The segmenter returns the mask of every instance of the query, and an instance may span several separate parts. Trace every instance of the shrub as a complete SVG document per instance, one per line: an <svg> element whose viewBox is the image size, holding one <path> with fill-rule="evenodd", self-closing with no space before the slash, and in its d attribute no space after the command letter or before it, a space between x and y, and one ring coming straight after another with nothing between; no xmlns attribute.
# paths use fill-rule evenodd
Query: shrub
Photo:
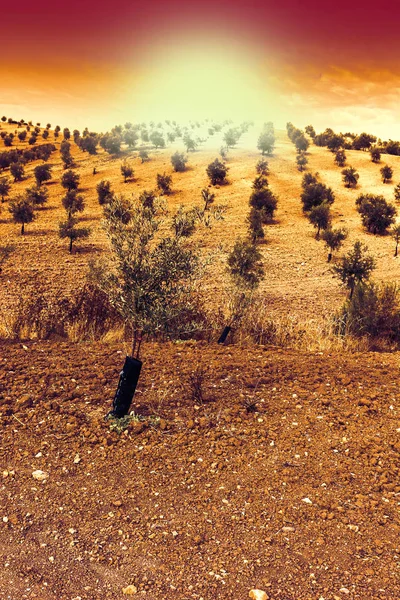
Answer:
<svg viewBox="0 0 400 600"><path fill-rule="evenodd" d="M296 162L298 170L301 172L305 170L308 163L308 160L305 154L303 153L301 153L296 156Z"/></svg>
<svg viewBox="0 0 400 600"><path fill-rule="evenodd" d="M346 154L344 150L343 149L336 151L334 160L337 165L337 166L342 167L346 164Z"/></svg>
<svg viewBox="0 0 400 600"><path fill-rule="evenodd" d="M247 219L249 228L249 236L253 244L254 244L261 240L265 238L265 234L263 228L263 216L261 211L253 207L252 207L249 215Z"/></svg>
<svg viewBox="0 0 400 600"><path fill-rule="evenodd" d="M69 218L76 213L84 211L85 205L84 196L78 194L76 189L72 189L67 191L65 195L62 199L62 204L67 213Z"/></svg>
<svg viewBox="0 0 400 600"><path fill-rule="evenodd" d="M148 152L146 150L142 149L139 152L139 157L141 158L142 164L147 161L150 160L149 157Z"/></svg>
<svg viewBox="0 0 400 600"><path fill-rule="evenodd" d="M359 174L357 173L356 169L352 167L348 167L348 168L342 170L343 182L345 183L345 187L349 187L348 188L356 186L359 178Z"/></svg>
<svg viewBox="0 0 400 600"><path fill-rule="evenodd" d="M153 213L155 213L155 207L156 195L153 191L149 191L145 190L139 195L139 200L144 209L148 209L149 210Z"/></svg>
<svg viewBox="0 0 400 600"><path fill-rule="evenodd" d="M34 208L40 207L47 203L49 195L48 189L43 186L36 185L26 190L26 197L29 203L31 203Z"/></svg>
<svg viewBox="0 0 400 600"><path fill-rule="evenodd" d="M187 237L191 236L194 232L196 228L196 222L198 218L198 212L194 209L185 210L183 206L180 206L175 214L172 219L172 228L177 238L183 237Z"/></svg>
<svg viewBox="0 0 400 600"><path fill-rule="evenodd" d="M132 217L132 204L127 198L122 195L112 196L112 197L109 203L105 204L104 209L104 214L106 219L111 222L120 222L125 225L126 225L131 221Z"/></svg>
<svg viewBox="0 0 400 600"><path fill-rule="evenodd" d="M71 216L64 222L59 223L59 237L62 239L69 238L69 251L71 254L73 247L73 243L79 240L87 239L90 234L90 228L81 228L77 227L78 220Z"/></svg>
<svg viewBox="0 0 400 600"><path fill-rule="evenodd" d="M128 179L133 178L134 174L134 171L132 166L125 160L122 164L121 167L121 173L124 178L124 182L126 183Z"/></svg>
<svg viewBox="0 0 400 600"><path fill-rule="evenodd" d="M335 319L336 330L340 335L349 334L359 337L366 336L376 339L381 339L398 343L400 339L400 303L399 288L394 284L387 283L379 286L373 283L355 285L353 296L345 304Z"/></svg>
<svg viewBox="0 0 400 600"><path fill-rule="evenodd" d="M50 180L52 176L51 173L51 165L47 164L43 164L36 167L35 167L34 171L34 175L38 186L39 186L46 181Z"/></svg>
<svg viewBox="0 0 400 600"><path fill-rule="evenodd" d="M357 209L361 216L363 225L371 232L375 234L383 234L389 226L394 223L397 212L396 207L393 205L388 203L383 196L375 196L370 194L360 195L356 201Z"/></svg>
<svg viewBox="0 0 400 600"><path fill-rule="evenodd" d="M215 194L211 192L206 188L204 188L201 192L202 198L204 202L204 207L203 212L204 212L209 209L209 205L213 203L215 198Z"/></svg>
<svg viewBox="0 0 400 600"><path fill-rule="evenodd" d="M161 195L166 195L170 194L172 190L171 189L172 177L165 173L163 174L157 174L157 186L161 193Z"/></svg>
<svg viewBox="0 0 400 600"><path fill-rule="evenodd" d="M34 209L32 205L26 197L20 195L14 200L10 203L9 210L12 216L14 222L21 225L21 234L23 235L25 231L25 225L31 223L35 218Z"/></svg>
<svg viewBox="0 0 400 600"><path fill-rule="evenodd" d="M188 160L187 158L184 154L177 151L171 157L171 162L176 172L181 172L185 171L186 167L186 164Z"/></svg>
<svg viewBox="0 0 400 600"><path fill-rule="evenodd" d="M259 190L268 187L268 180L266 176L264 175L258 175L253 181L252 188L255 190Z"/></svg>
<svg viewBox="0 0 400 600"><path fill-rule="evenodd" d="M230 275L238 288L243 289L253 289L258 286L265 273L260 252L254 244L247 240L243 240L237 239L232 250L227 259L227 267Z"/></svg>
<svg viewBox="0 0 400 600"><path fill-rule="evenodd" d="M375 259L367 254L368 248L359 241L356 241L351 251L341 259L340 264L334 266L333 271L350 291L350 299L353 295L355 286L363 283L367 281L375 267Z"/></svg>
<svg viewBox="0 0 400 600"><path fill-rule="evenodd" d="M227 183L226 178L228 170L228 167L218 159L216 159L207 166L206 172L210 180L212 185L223 184Z"/></svg>
<svg viewBox="0 0 400 600"><path fill-rule="evenodd" d="M381 174L383 183L387 183L387 182L392 180L393 174L393 170L390 166L386 165L380 169Z"/></svg>
<svg viewBox="0 0 400 600"><path fill-rule="evenodd" d="M375 147L370 150L370 153L372 162L377 163L379 163L381 158L381 152L380 148L376 147Z"/></svg>
<svg viewBox="0 0 400 600"><path fill-rule="evenodd" d="M321 204L313 207L308 214L309 221L317 230L316 235L316 239L319 239L321 229L326 230L330 225L331 221L330 206L326 201Z"/></svg>
<svg viewBox="0 0 400 600"><path fill-rule="evenodd" d="M268 161L265 159L261 159L257 162L256 167L256 172L260 175L262 175L267 176L269 173Z"/></svg>
<svg viewBox="0 0 400 600"><path fill-rule="evenodd" d="M347 237L348 233L346 229L337 229L335 230L328 227L322 232L321 237L325 242L328 249L328 262L331 262L333 252L339 249L342 245L344 241Z"/></svg>
<svg viewBox="0 0 400 600"><path fill-rule="evenodd" d="M4 177L0 178L0 195L3 203L5 201L5 197L7 197L11 188L11 185L7 177Z"/></svg>
<svg viewBox="0 0 400 600"><path fill-rule="evenodd" d="M99 204L102 205L110 202L113 196L113 193L111 189L111 182L107 180L102 180L97 184L96 188L98 199Z"/></svg>
<svg viewBox="0 0 400 600"><path fill-rule="evenodd" d="M263 223L266 223L273 219L274 214L277 207L278 200L271 190L265 186L264 188L257 190L253 191L250 197L249 203L251 207L256 209L261 212Z"/></svg>
<svg viewBox="0 0 400 600"><path fill-rule="evenodd" d="M22 181L24 177L24 167L22 163L20 162L14 162L10 164L10 172L11 174L14 178L14 182L18 181Z"/></svg>
<svg viewBox="0 0 400 600"><path fill-rule="evenodd" d="M61 184L65 189L70 190L77 189L79 185L80 178L79 174L71 170L69 170L64 172L62 177L61 180Z"/></svg>

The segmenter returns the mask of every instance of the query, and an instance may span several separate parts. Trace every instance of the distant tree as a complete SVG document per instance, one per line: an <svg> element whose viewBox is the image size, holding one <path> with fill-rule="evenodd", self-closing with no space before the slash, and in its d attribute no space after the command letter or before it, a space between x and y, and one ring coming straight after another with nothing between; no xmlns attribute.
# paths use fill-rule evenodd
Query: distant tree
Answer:
<svg viewBox="0 0 400 600"><path fill-rule="evenodd" d="M27 135L27 131L25 130L18 133L18 139L22 142L26 140Z"/></svg>
<svg viewBox="0 0 400 600"><path fill-rule="evenodd" d="M233 148L238 142L240 138L240 133L237 129L233 128L229 128L224 134L223 139L225 143L228 148Z"/></svg>
<svg viewBox="0 0 400 600"><path fill-rule="evenodd" d="M132 179L134 175L134 171L132 166L125 160L121 165L121 173L124 178L124 182L126 183L128 179Z"/></svg>
<svg viewBox="0 0 400 600"><path fill-rule="evenodd" d="M165 148L165 140L161 132L158 131L154 131L150 134L149 138L150 142L154 145L156 149L159 148Z"/></svg>
<svg viewBox="0 0 400 600"><path fill-rule="evenodd" d="M308 140L303 133L300 136L296 137L294 142L296 149L299 154L307 151L309 147L309 142Z"/></svg>
<svg viewBox="0 0 400 600"><path fill-rule="evenodd" d="M347 237L348 233L346 229L337 229L335 230L328 227L322 232L321 237L325 243L328 249L328 262L331 262L333 252L339 250L342 245L344 241Z"/></svg>
<svg viewBox="0 0 400 600"><path fill-rule="evenodd" d="M301 199L303 206L303 211L306 212L310 211L313 207L317 206L325 202L332 204L334 201L334 194L331 188L326 187L325 185L317 181L315 183L313 182L303 188L303 192L301 195Z"/></svg>
<svg viewBox="0 0 400 600"><path fill-rule="evenodd" d="M83 196L78 194L76 189L72 189L67 191L65 195L62 199L62 204L67 213L68 218L78 212L82 212L85 207L85 202Z"/></svg>
<svg viewBox="0 0 400 600"><path fill-rule="evenodd" d="M366 133L362 133L354 138L352 145L352 148L356 150L366 150L370 149L371 145L376 142L376 137L372 135Z"/></svg>
<svg viewBox="0 0 400 600"><path fill-rule="evenodd" d="M172 177L165 173L163 174L157 174L157 186L160 191L162 195L166 195L170 194L172 190L171 189Z"/></svg>
<svg viewBox="0 0 400 600"><path fill-rule="evenodd" d="M388 203L383 196L366 194L360 196L356 201L357 210L360 213L363 225L367 228L367 230L375 234L383 234L389 226L394 223L397 212L396 207L393 205Z"/></svg>
<svg viewBox="0 0 400 600"><path fill-rule="evenodd" d="M150 141L149 138L149 134L147 130L142 128L140 136L142 140L142 141L146 143Z"/></svg>
<svg viewBox="0 0 400 600"><path fill-rule="evenodd" d="M346 164L346 155L345 150L341 149L337 151L336 151L334 160L337 165L337 166L342 167Z"/></svg>
<svg viewBox="0 0 400 600"><path fill-rule="evenodd" d="M267 187L259 189L255 189L250 196L249 203L251 207L256 209L261 212L262 218L263 223L267 223L272 220L276 209L277 208L278 200L271 190Z"/></svg>
<svg viewBox="0 0 400 600"><path fill-rule="evenodd" d="M185 134L183 138L183 141L185 145L187 153L188 152L194 152L196 149L198 145L198 144L189 134Z"/></svg>
<svg viewBox="0 0 400 600"><path fill-rule="evenodd" d="M208 188L204 188L201 192L202 198L204 202L204 207L203 212L207 211L209 207L209 205L213 203L215 198L215 194L209 191Z"/></svg>
<svg viewBox="0 0 400 600"><path fill-rule="evenodd" d="M372 162L377 163L379 163L381 159L381 151L379 147L375 147L370 150L370 153Z"/></svg>
<svg viewBox="0 0 400 600"><path fill-rule="evenodd" d="M313 139L315 138L316 134L314 127L311 125L309 125L305 127L305 132Z"/></svg>
<svg viewBox="0 0 400 600"><path fill-rule="evenodd" d="M173 143L175 141L176 137L174 133L172 132L168 132L167 135L167 140L169 143Z"/></svg>
<svg viewBox="0 0 400 600"><path fill-rule="evenodd" d="M90 234L90 228L81 228L77 227L78 220L73 217L69 217L66 221L59 223L59 237L62 239L69 238L69 251L71 254L73 247L73 243L79 240L87 239Z"/></svg>
<svg viewBox="0 0 400 600"><path fill-rule="evenodd" d="M123 137L124 142L128 145L129 148L134 148L136 145L139 137L136 131L132 129L129 129L124 132Z"/></svg>
<svg viewBox="0 0 400 600"><path fill-rule="evenodd" d="M261 175L267 176L269 173L268 161L265 159L259 159L259 160L256 165L256 172Z"/></svg>
<svg viewBox="0 0 400 600"><path fill-rule="evenodd" d="M356 169L352 167L349 167L342 170L343 182L345 183L345 187L349 187L348 188L356 186L359 178L359 174L357 173Z"/></svg>
<svg viewBox="0 0 400 600"><path fill-rule="evenodd" d="M262 155L272 155L275 145L275 136L273 131L265 129L259 136L257 144L257 148L261 151Z"/></svg>
<svg viewBox="0 0 400 600"><path fill-rule="evenodd" d="M55 133L59 133L61 129L59 125L57 125L54 130Z"/></svg>
<svg viewBox="0 0 400 600"><path fill-rule="evenodd" d="M6 197L9 195L9 192L11 188L11 185L7 177L3 177L1 178L0 179L0 194L2 202L4 202Z"/></svg>
<svg viewBox="0 0 400 600"><path fill-rule="evenodd" d="M139 156L142 162L142 164L145 162L150 160L149 157L148 153L146 150L142 149L139 152Z"/></svg>
<svg viewBox="0 0 400 600"><path fill-rule="evenodd" d="M14 178L14 182L18 181L22 181L23 178L25 173L23 164L20 162L14 162L10 164L10 172L11 174Z"/></svg>
<svg viewBox="0 0 400 600"><path fill-rule="evenodd" d="M32 134L29 138L28 140L28 144L30 145L34 145L37 141L37 137L36 136Z"/></svg>
<svg viewBox="0 0 400 600"><path fill-rule="evenodd" d="M181 172L185 171L188 159L184 154L177 151L171 157L171 162L176 172Z"/></svg>
<svg viewBox="0 0 400 600"><path fill-rule="evenodd" d="M343 136L338 134L333 134L335 135L330 136L327 142L327 146L330 151L334 153L335 153L341 148L344 146L344 138Z"/></svg>
<svg viewBox="0 0 400 600"><path fill-rule="evenodd" d="M82 151L87 152L91 155L96 155L97 153L98 136L95 134L88 134L90 135L86 135L78 140L79 147L80 147Z"/></svg>
<svg viewBox="0 0 400 600"><path fill-rule="evenodd" d="M341 263L333 267L334 272L350 291L350 298L352 298L355 286L363 283L367 281L375 267L375 259L367 254L368 248L359 241L356 241L351 251L341 259Z"/></svg>
<svg viewBox="0 0 400 600"><path fill-rule="evenodd" d="M71 145L68 141L64 140L61 142L60 149L60 153L62 161L63 161L64 169L68 169L73 166L74 162L71 153Z"/></svg>
<svg viewBox="0 0 400 600"><path fill-rule="evenodd" d="M249 236L253 244L254 244L261 240L265 238L265 235L262 224L263 224L263 216L261 211L253 207L252 207L249 215L247 220L249 227Z"/></svg>
<svg viewBox="0 0 400 600"><path fill-rule="evenodd" d="M394 191L395 200L398 202L400 202L400 184L399 184L395 186Z"/></svg>
<svg viewBox="0 0 400 600"><path fill-rule="evenodd" d="M390 166L386 165L380 169L381 174L383 183L387 183L387 182L392 180L393 174L393 170Z"/></svg>
<svg viewBox="0 0 400 600"><path fill-rule="evenodd" d="M329 228L331 221L330 205L326 201L321 204L313 207L308 214L309 221L317 230L315 238L319 241L320 233L321 229L325 230Z"/></svg>
<svg viewBox="0 0 400 600"><path fill-rule="evenodd" d="M39 186L46 181L50 180L52 176L51 173L51 165L47 164L43 164L36 167L35 167L34 171L34 175L38 186Z"/></svg>
<svg viewBox="0 0 400 600"><path fill-rule="evenodd" d="M210 180L212 185L224 184L227 183L226 178L228 170L228 167L218 159L216 159L207 166L206 172Z"/></svg>
<svg viewBox="0 0 400 600"><path fill-rule="evenodd" d="M77 189L79 185L80 178L79 174L71 170L69 170L64 172L62 177L61 180L61 184L65 189L70 190Z"/></svg>
<svg viewBox="0 0 400 600"><path fill-rule="evenodd" d="M308 160L306 155L304 154L306 153L301 153L296 156L296 160L297 168L300 172L303 172L305 170L308 163Z"/></svg>
<svg viewBox="0 0 400 600"><path fill-rule="evenodd" d="M8 117L2 116L1 120L3 121L1 122L6 122L7 118Z"/></svg>
<svg viewBox="0 0 400 600"><path fill-rule="evenodd" d="M63 136L64 140L69 140L71 136L70 130L68 128L64 128L63 131Z"/></svg>
<svg viewBox="0 0 400 600"><path fill-rule="evenodd" d="M9 210L12 216L14 222L21 225L21 235L24 235L25 229L25 225L31 223L35 218L34 209L32 205L25 196L20 195L10 203Z"/></svg>
<svg viewBox="0 0 400 600"><path fill-rule="evenodd" d="M42 138L46 140L46 138L47 140L49 136L49 132L46 128L42 133Z"/></svg>
<svg viewBox="0 0 400 600"><path fill-rule="evenodd" d="M121 145L122 141L121 136L117 135L107 136L104 148L109 154L111 154L116 155L120 153L121 149Z"/></svg>
<svg viewBox="0 0 400 600"><path fill-rule="evenodd" d="M396 244L395 249L394 257L397 257L398 255L398 245L400 241L400 224L398 224L394 226L392 230L392 235L394 238Z"/></svg>
<svg viewBox="0 0 400 600"><path fill-rule="evenodd" d="M111 189L111 182L107 180L102 180L97 184L96 188L98 199L99 204L102 205L109 203L113 197L113 193Z"/></svg>
<svg viewBox="0 0 400 600"><path fill-rule="evenodd" d="M12 146L13 139L10 135L6 135L3 139L4 143L5 146L8 147Z"/></svg>
<svg viewBox="0 0 400 600"><path fill-rule="evenodd" d="M37 185L31 187L26 190L26 198L31 205L32 205L34 209L41 207L48 202L49 193L47 188L43 186Z"/></svg>

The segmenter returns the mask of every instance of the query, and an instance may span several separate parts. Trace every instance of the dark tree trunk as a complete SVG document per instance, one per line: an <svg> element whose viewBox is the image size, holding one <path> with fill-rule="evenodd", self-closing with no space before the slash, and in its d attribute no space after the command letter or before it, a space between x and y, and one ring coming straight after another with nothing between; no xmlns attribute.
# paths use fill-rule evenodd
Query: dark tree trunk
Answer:
<svg viewBox="0 0 400 600"><path fill-rule="evenodd" d="M397 257L398 253L398 242L396 242L396 245L394 257Z"/></svg>
<svg viewBox="0 0 400 600"><path fill-rule="evenodd" d="M328 258L327 262L330 263L332 259L332 254L330 251L328 254Z"/></svg>
<svg viewBox="0 0 400 600"><path fill-rule="evenodd" d="M24 235L24 229L25 223L22 223L21 230L21 235Z"/></svg>
<svg viewBox="0 0 400 600"><path fill-rule="evenodd" d="M126 416L129 412L133 398L139 380L142 364L142 362L138 359L126 356L125 362L119 378L118 386L114 397L112 410L108 414L113 417L120 418Z"/></svg>
<svg viewBox="0 0 400 600"><path fill-rule="evenodd" d="M218 344L224 344L227 338L227 337L231 330L231 328L230 326L226 326L222 332L220 337L218 340Z"/></svg>
<svg viewBox="0 0 400 600"><path fill-rule="evenodd" d="M73 240L74 239L70 238L69 251L71 254L73 245Z"/></svg>

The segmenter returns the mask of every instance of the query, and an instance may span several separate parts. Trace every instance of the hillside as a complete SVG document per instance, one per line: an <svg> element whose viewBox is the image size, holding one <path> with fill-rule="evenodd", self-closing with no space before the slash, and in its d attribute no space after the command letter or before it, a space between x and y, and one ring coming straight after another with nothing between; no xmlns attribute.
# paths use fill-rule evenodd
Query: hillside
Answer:
<svg viewBox="0 0 400 600"><path fill-rule="evenodd" d="M92 236L69 255L67 242L58 238L58 224L65 216L60 202L64 192L59 184L63 170L58 150L48 161L53 165L52 180L46 184L51 197L45 208L37 211L37 221L27 226L26 235L21 237L18 225L12 224L6 202L0 215L0 235L3 243L16 244L16 251L5 266L1 275L1 296L9 311L22 291L35 282L35 289L54 290L59 294L68 294L84 281L87 262L100 254L107 245L101 225L102 209L97 202L96 185L103 179L111 180L113 191L136 197L145 189L155 189L157 173L173 174L173 193L165 199L171 213L179 206L202 206L200 190L207 185L206 167L217 155L222 141L215 135L197 151L189 154L188 170L174 174L170 159L172 152L184 150L182 141L178 140L163 150L149 150L151 161L142 164L137 151L125 151L122 157L111 157L100 148L96 157L80 151L72 142L72 151L81 180L80 189L86 200L86 208L82 218L84 225L92 227ZM266 243L260 246L267 273L262 289L266 304L271 315L289 315L296 320L316 320L323 315L332 313L342 302L345 295L326 260L327 252L323 241L315 241L315 231L303 214L300 201L302 175L295 166L296 150L284 131L278 131L276 148L272 157L268 158L271 174L268 178L270 186L279 199L275 222L265 227ZM345 189L341 177L341 169L334 164L332 155L327 149L311 145L309 151L309 172L319 172L321 181L333 188L336 198L332 208L333 226L345 226L350 233L341 252L347 251L357 239L367 244L377 263L374 279L378 281L395 281L399 274L398 259L393 259L394 243L392 237L371 235L364 230L355 206L356 197L363 192L382 194L390 201L394 201L393 188L400 178L400 157L383 155L381 164L373 164L367 152L347 151L347 163L355 167L361 175L356 189ZM213 303L225 286L225 260L235 238L246 233L249 197L255 173L255 165L260 156L256 149L257 131L252 130L240 140L237 148L230 150L228 156L229 184L216 189L216 203L225 206L224 220L213 222L211 230L200 228L192 243L212 255L212 270L208 272L207 283ZM26 165L26 180L12 184L11 198L34 183L32 172L38 161ZM134 180L123 183L120 168L123 157L130 160L134 169ZM394 167L394 183L382 184L379 168L386 163ZM51 132L48 140L59 148L60 142L53 140ZM28 147L24 141L15 147ZM12 127L3 123L3 130ZM94 166L98 174L93 175Z"/></svg>

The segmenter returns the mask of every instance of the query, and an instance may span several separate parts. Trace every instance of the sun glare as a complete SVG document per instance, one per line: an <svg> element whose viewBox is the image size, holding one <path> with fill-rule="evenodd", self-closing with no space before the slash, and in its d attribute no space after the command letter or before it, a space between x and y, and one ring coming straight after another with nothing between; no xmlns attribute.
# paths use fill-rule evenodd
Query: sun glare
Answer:
<svg viewBox="0 0 400 600"><path fill-rule="evenodd" d="M239 52L230 45L210 46L205 43L202 48L184 45L174 49L161 49L153 54L145 75L135 82L133 94L135 111L144 119L160 119L171 118L181 120L211 118L217 119L230 118L236 120L263 119L270 110L272 98L262 80L261 72L256 61L244 52Z"/></svg>

